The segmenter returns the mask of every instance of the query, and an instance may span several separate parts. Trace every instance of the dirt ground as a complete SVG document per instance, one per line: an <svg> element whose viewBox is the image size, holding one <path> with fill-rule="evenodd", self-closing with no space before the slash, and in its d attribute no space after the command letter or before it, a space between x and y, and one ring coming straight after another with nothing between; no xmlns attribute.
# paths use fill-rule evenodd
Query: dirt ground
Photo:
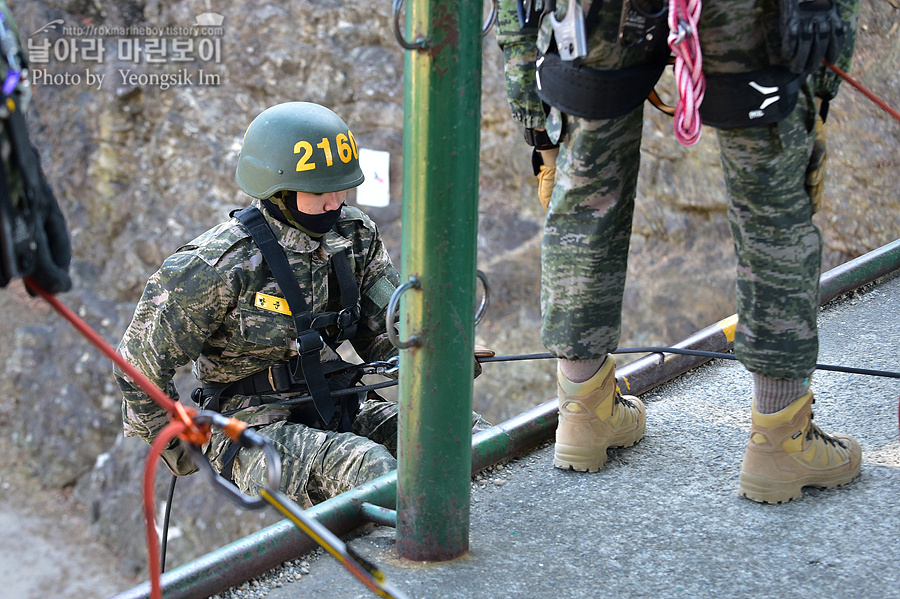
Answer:
<svg viewBox="0 0 900 599"><path fill-rule="evenodd" d="M42 489L24 465L14 458L4 463L0 473L0 552L0 596L19 599L79 599L107 597L133 586L139 582L124 575L117 565L117 558L112 552L92 538L84 507L79 505L65 492ZM8 439L0 440L0 453L9 457Z"/></svg>
<svg viewBox="0 0 900 599"><path fill-rule="evenodd" d="M9 419L14 417L14 408L0 398L0 455L4 456L0 471L0 597L20 599L89 599L107 597L141 582L124 575L114 554L92 537L85 507L78 504L66 489L42 489L35 474L18 456L13 439ZM0 312L5 316L0 321L0 364L6 364L14 329L40 320L49 309L43 302L28 297L17 281L0 292Z"/></svg>

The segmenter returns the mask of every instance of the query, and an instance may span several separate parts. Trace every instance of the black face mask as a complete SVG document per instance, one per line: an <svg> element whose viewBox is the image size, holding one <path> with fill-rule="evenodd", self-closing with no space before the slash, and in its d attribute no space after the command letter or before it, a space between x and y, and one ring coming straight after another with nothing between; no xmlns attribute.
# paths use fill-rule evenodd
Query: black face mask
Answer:
<svg viewBox="0 0 900 599"><path fill-rule="evenodd" d="M282 192L262 202L267 211L278 220L303 231L312 237L318 238L324 236L335 224L339 218L343 204L337 209L314 215L309 214L299 211L292 199L293 192Z"/></svg>
<svg viewBox="0 0 900 599"><path fill-rule="evenodd" d="M314 215L308 214L300 211L295 207L288 205L288 209L297 227L313 237L321 237L334 227L340 216L344 203L339 208Z"/></svg>

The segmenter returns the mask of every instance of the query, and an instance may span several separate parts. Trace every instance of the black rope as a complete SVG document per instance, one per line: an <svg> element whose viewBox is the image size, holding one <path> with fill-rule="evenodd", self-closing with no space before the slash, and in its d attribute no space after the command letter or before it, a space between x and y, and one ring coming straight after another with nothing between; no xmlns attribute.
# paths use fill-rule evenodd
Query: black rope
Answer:
<svg viewBox="0 0 900 599"><path fill-rule="evenodd" d="M619 348L610 353L617 354L646 353L644 354L663 353L686 355L717 359L738 360L734 354L681 348L649 346L645 347ZM900 378L900 373L887 371L857 368L823 364L817 364L816 369L821 370L890 378ZM555 357L549 353L535 353L504 356L496 356L478 359L479 363L515 361L538 359L549 359Z"/></svg>
<svg viewBox="0 0 900 599"><path fill-rule="evenodd" d="M398 380L389 380L379 383L330 391L333 397L337 397L382 389L398 385ZM294 406L312 401L312 396L308 394L265 404L273 406ZM223 416L230 416L246 408L238 408L238 409L222 412Z"/></svg>
<svg viewBox="0 0 900 599"><path fill-rule="evenodd" d="M609 353L616 354L647 354L664 353L703 357L713 359L738 360L734 354L681 348L656 346L620 348ZM817 364L816 369L821 370L890 378L900 378L900 373L895 372L822 364ZM551 353L531 353L484 357L476 359L482 364L489 363L549 359L555 358ZM384 382L332 391L332 396L340 396L382 389L398 385L398 380L390 380ZM312 398L309 394L283 400L267 405L291 406L309 402ZM235 410L224 414L229 415L239 411ZM368 365L362 363L359 369Z"/></svg>
<svg viewBox="0 0 900 599"><path fill-rule="evenodd" d="M173 474L169 488L167 497L167 501L163 519L161 540L160 547L160 573L165 573L166 563L167 542L169 523L175 487L177 476Z"/></svg>

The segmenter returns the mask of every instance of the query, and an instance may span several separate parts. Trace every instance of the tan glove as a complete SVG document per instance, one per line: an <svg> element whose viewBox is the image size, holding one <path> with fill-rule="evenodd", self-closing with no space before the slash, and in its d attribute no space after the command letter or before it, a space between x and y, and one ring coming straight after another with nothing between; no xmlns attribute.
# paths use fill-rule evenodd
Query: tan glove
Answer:
<svg viewBox="0 0 900 599"><path fill-rule="evenodd" d="M482 367L479 361L479 358L493 357L495 354L494 350L478 345L474 345L474 356L475 360L474 377L475 378L482 374Z"/></svg>
<svg viewBox="0 0 900 599"><path fill-rule="evenodd" d="M827 142L825 132L825 126L821 116L817 115L814 129L815 139L811 156L806 172L805 186L810 198L814 214L818 211L821 206L824 188L825 172L825 168L827 157Z"/></svg>
<svg viewBox="0 0 900 599"><path fill-rule="evenodd" d="M533 160L538 181L538 196L541 204L545 211L548 210L555 181L556 167L556 160L560 149L557 147L546 150L535 150L535 155L540 156L540 164L535 158Z"/></svg>

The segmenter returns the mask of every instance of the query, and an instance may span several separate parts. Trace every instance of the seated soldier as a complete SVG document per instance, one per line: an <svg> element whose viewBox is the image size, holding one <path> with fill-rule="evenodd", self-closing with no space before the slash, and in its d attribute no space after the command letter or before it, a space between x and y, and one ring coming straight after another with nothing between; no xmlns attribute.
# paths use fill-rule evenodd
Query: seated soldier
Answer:
<svg viewBox="0 0 900 599"><path fill-rule="evenodd" d="M386 332L386 308L399 279L374 223L361 210L343 204L348 190L363 183L356 142L346 123L329 109L310 103L291 102L268 108L251 123L245 134L235 177L240 188L255 199L251 206L196 238L167 259L148 282L118 351L171 396L178 399L172 380L176 368L193 361L195 376L204 384L193 396L202 407L223 412L242 420L273 441L283 460L282 492L309 506L396 469L397 406L374 393L331 396L331 390L355 386L361 375L341 360L335 348L346 339L365 362L386 360L397 354ZM204 450L214 469L231 478L244 493L253 494L266 481L266 465L261 451L240 449L217 430ZM123 410L125 434L151 441L167 423L167 414L118 370L115 377L124 395ZM173 473L183 475L197 470L176 440L163 455ZM473 414L473 424L480 428L487 424Z"/></svg>

